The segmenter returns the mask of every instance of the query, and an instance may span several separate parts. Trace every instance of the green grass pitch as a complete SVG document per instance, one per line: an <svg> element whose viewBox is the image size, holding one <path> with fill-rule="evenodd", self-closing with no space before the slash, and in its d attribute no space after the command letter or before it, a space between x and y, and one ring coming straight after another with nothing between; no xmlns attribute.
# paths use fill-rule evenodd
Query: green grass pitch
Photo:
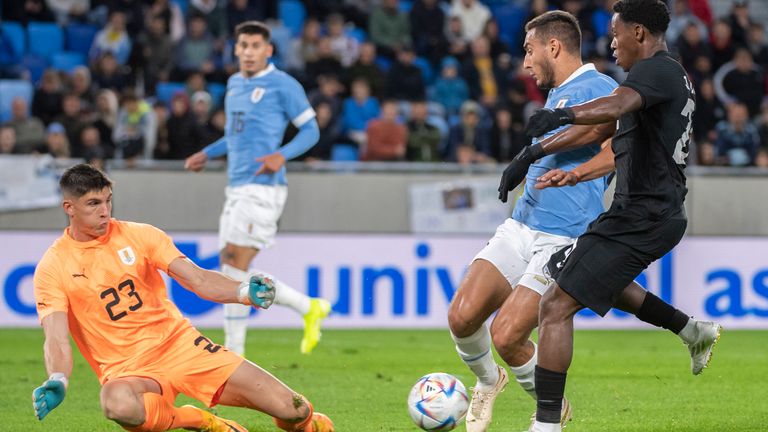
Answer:
<svg viewBox="0 0 768 432"><path fill-rule="evenodd" d="M566 391L574 407L574 419L567 428L567 432L598 431L678 432L725 431L768 431L768 331L726 331L716 348L713 361L700 377L690 375L688 352L675 336L661 331L577 331L575 343L575 355ZM311 356L301 356L298 351L300 335L298 330L252 330L248 334L248 357L311 399L317 410L329 414L340 432L417 431L406 411L406 399L411 385L423 374L436 371L453 373L469 387L475 384L469 371L459 360L447 331L399 330L327 330L321 343ZM118 431L123 430L102 417L98 400L99 387L94 375L78 353L68 395L63 404L40 423L34 418L30 392L45 379L42 350L42 331L33 329L2 329L0 335L0 431ZM512 382L497 401L491 431L526 431L535 403ZM253 431L276 431L271 419L260 413L243 409L219 407L216 414L236 420ZM223 339L221 330L203 331L216 342ZM189 403L190 399L180 396L176 404Z"/></svg>

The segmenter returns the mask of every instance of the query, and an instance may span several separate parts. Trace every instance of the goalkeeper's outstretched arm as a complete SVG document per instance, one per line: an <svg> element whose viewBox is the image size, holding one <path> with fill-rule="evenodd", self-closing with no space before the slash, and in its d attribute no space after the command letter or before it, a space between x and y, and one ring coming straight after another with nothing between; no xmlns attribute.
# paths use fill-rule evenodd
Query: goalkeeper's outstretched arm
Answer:
<svg viewBox="0 0 768 432"><path fill-rule="evenodd" d="M72 353L69 341L68 319L66 312L56 311L42 318L42 326L45 334L44 351L46 369L49 377L42 385L33 390L33 408L38 419L42 420L63 401L68 385L68 380L72 370Z"/></svg>

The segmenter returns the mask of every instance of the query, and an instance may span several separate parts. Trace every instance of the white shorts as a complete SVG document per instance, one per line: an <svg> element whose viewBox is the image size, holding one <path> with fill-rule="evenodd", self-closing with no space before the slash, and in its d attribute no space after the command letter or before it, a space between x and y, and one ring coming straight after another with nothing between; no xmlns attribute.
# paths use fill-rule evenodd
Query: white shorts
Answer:
<svg viewBox="0 0 768 432"><path fill-rule="evenodd" d="M277 229L277 223L282 213L287 197L287 187L283 185L270 185L249 184L226 188L226 199L220 219L219 232L219 247L221 251L227 243L238 246L251 247L261 250L266 248L273 244Z"/></svg>
<svg viewBox="0 0 768 432"><path fill-rule="evenodd" d="M479 258L491 262L507 280L512 288L522 285L531 289L543 295L553 281L545 274L545 268L551 255L563 248L574 243L576 239L568 237L555 235L533 230L527 226L509 217L497 230L486 246L474 257L473 262Z"/></svg>

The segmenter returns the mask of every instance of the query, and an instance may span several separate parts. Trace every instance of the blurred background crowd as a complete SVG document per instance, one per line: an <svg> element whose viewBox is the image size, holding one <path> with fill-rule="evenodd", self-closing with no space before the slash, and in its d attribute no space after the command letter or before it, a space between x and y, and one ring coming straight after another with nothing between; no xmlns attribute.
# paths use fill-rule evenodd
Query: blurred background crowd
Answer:
<svg viewBox="0 0 768 432"><path fill-rule="evenodd" d="M583 31L582 58L621 83L626 74L612 62L610 26L613 0L169 0L0 0L0 154L47 153L57 158L79 157L99 164L108 159L183 159L223 135L226 121L223 104L227 77L238 70L232 40L234 26L247 19L261 20L270 24L275 52L272 62L301 81L317 114L321 134L319 143L301 158L308 160L456 162L462 164L505 163L529 142L522 130L529 115L542 106L548 92L538 88L522 67L524 23L547 10L562 9L577 15ZM755 0L668 0L673 19L666 34L668 46L687 70L698 94L689 164L768 167L768 44L766 40L768 2ZM724 15L715 13L714 3L726 4ZM288 127L286 141L295 132Z"/></svg>

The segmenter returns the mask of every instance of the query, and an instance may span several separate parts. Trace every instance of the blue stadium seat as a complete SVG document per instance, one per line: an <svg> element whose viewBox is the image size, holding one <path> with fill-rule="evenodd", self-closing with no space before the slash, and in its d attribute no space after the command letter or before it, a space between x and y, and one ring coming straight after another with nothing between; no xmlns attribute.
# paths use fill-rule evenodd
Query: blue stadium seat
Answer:
<svg viewBox="0 0 768 432"><path fill-rule="evenodd" d="M2 22L0 25L0 30L5 38L9 41L13 51L12 62L20 62L26 52L26 36L24 27L20 23L12 22Z"/></svg>
<svg viewBox="0 0 768 432"><path fill-rule="evenodd" d="M527 16L527 10L513 4L499 4L491 6L492 13L499 26L499 37L505 42L510 45L516 44L518 42L523 26L525 20Z"/></svg>
<svg viewBox="0 0 768 432"><path fill-rule="evenodd" d="M36 85L41 78L44 72L48 67L49 63L45 58L39 55L33 54L28 54L24 56L22 61L22 65L29 73L31 82Z"/></svg>
<svg viewBox="0 0 768 432"><path fill-rule="evenodd" d="M82 66L86 64L86 59L85 55L79 52L64 51L53 54L51 61L51 68L69 73L78 66Z"/></svg>
<svg viewBox="0 0 768 432"><path fill-rule="evenodd" d="M365 29L356 27L352 27L345 30L346 35L355 39L360 43L364 42L369 38Z"/></svg>
<svg viewBox="0 0 768 432"><path fill-rule="evenodd" d="M172 2L179 6L179 8L183 15L186 16L189 8L189 0L173 0Z"/></svg>
<svg viewBox="0 0 768 432"><path fill-rule="evenodd" d="M71 24L66 27L66 50L71 51L82 53L87 58L91 46L96 34L98 33L98 28L92 25L86 24Z"/></svg>
<svg viewBox="0 0 768 432"><path fill-rule="evenodd" d="M11 105L13 100L17 97L21 97L25 99L30 109L33 95L33 87L28 81L22 80L0 80L0 95L3 95L0 99L0 123L3 123L11 118Z"/></svg>
<svg viewBox="0 0 768 432"><path fill-rule="evenodd" d="M186 87L184 83L178 82L162 82L157 84L156 89L156 94L157 100L162 102L166 104L166 105L170 104L173 95L178 91L184 91Z"/></svg>
<svg viewBox="0 0 768 432"><path fill-rule="evenodd" d="M331 149L331 161L359 161L359 153L357 147L352 145L344 144L334 144Z"/></svg>
<svg viewBox="0 0 768 432"><path fill-rule="evenodd" d="M278 4L278 17L286 27L290 28L293 34L297 35L301 34L306 12L304 5L299 0L280 0Z"/></svg>
<svg viewBox="0 0 768 432"><path fill-rule="evenodd" d="M271 40L276 49L276 56L273 56L272 59L279 59L281 63L286 63L290 56L291 51L292 31L291 29L284 25L274 25L270 27L271 33Z"/></svg>
<svg viewBox="0 0 768 432"><path fill-rule="evenodd" d="M223 103L226 91L226 85L219 83L209 83L206 88L207 92L211 95L213 109L218 109L219 107L223 107Z"/></svg>
<svg viewBox="0 0 768 432"><path fill-rule="evenodd" d="M27 31L29 46L29 53L38 55L49 61L54 53L61 52L64 48L64 37L62 29L58 25L53 23L37 22L30 22L27 26Z"/></svg>
<svg viewBox="0 0 768 432"><path fill-rule="evenodd" d="M434 78L434 71L430 61L423 57L417 57L414 61L414 65L418 67L421 71L422 75L425 85L430 85Z"/></svg>
<svg viewBox="0 0 768 432"><path fill-rule="evenodd" d="M413 5L413 1L411 0L400 0L399 3L398 7L399 11L403 12L408 13L411 11Z"/></svg>

